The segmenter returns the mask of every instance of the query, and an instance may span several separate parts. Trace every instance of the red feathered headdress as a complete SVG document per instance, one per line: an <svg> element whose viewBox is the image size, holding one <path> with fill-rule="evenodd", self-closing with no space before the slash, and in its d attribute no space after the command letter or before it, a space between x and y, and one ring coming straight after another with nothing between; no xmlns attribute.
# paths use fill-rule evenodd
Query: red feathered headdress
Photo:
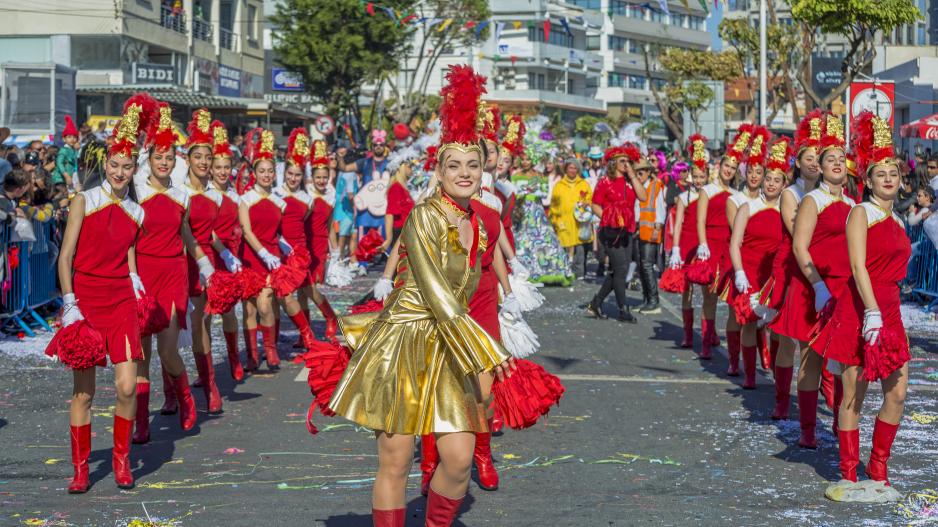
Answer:
<svg viewBox="0 0 938 527"><path fill-rule="evenodd" d="M508 120L502 140L500 148L500 154L503 155L516 157L521 156L524 152L524 147L523 140L526 132L526 128L523 120L520 115L514 114Z"/></svg>
<svg viewBox="0 0 938 527"><path fill-rule="evenodd" d="M787 174L791 167L791 160L793 153L791 146L791 140L786 136L779 136L772 144L769 149L768 157L765 166L767 171L778 171Z"/></svg>
<svg viewBox="0 0 938 527"><path fill-rule="evenodd" d="M67 115L64 118L65 122L65 126L62 135L63 138L70 135L77 137L79 136L78 130L71 116Z"/></svg>
<svg viewBox="0 0 938 527"><path fill-rule="evenodd" d="M407 124L401 123L396 123L393 128L393 135L397 141L402 141L406 139L410 136L410 129Z"/></svg>
<svg viewBox="0 0 938 527"><path fill-rule="evenodd" d="M213 152L213 156L232 158L232 151L230 145L226 128L220 121L216 120L211 123L211 129Z"/></svg>
<svg viewBox="0 0 938 527"><path fill-rule="evenodd" d="M158 102L153 119L151 119L147 130L145 148L149 149L154 148L159 151L174 149L176 138L173 126L172 111L168 103L164 102Z"/></svg>
<svg viewBox="0 0 938 527"><path fill-rule="evenodd" d="M251 163L252 167L256 166L258 162L265 160L269 160L273 161L274 157L274 135L272 131L260 128L255 130L255 137L256 141L252 149L252 154Z"/></svg>
<svg viewBox="0 0 938 527"><path fill-rule="evenodd" d="M438 145L432 145L427 148L426 154L427 156L424 166L424 170L428 172L434 170L436 166L438 161L437 157Z"/></svg>
<svg viewBox="0 0 938 527"><path fill-rule="evenodd" d="M883 120L868 110L864 110L855 120L852 127L851 141L853 150L856 156L857 175L867 175L871 169L877 165L890 164L898 165L898 161L895 156L892 134L888 121Z"/></svg>
<svg viewBox="0 0 938 527"><path fill-rule="evenodd" d="M328 168L330 164L330 160L328 156L328 150L326 142L322 140L314 140L311 151L311 165L313 169L322 168Z"/></svg>
<svg viewBox="0 0 938 527"><path fill-rule="evenodd" d="M108 156L123 155L130 158L136 159L138 151L138 142L142 133L146 130L153 115L157 102L147 94L141 93L132 96L125 102L121 119L112 132L112 143L108 150Z"/></svg>
<svg viewBox="0 0 938 527"><path fill-rule="evenodd" d="M635 163L641 160L642 156L638 147L631 143L628 142L620 146L608 148L605 152L604 157L604 164L608 164L612 160L624 156L628 157L631 162Z"/></svg>
<svg viewBox="0 0 938 527"><path fill-rule="evenodd" d="M820 154L830 149L843 149L846 153L846 145L843 122L839 117L832 114L827 114L823 128L820 144Z"/></svg>
<svg viewBox="0 0 938 527"><path fill-rule="evenodd" d="M299 127L293 129L288 139L286 157L286 161L304 170L309 158L310 152L310 139L304 128Z"/></svg>
<svg viewBox="0 0 938 527"><path fill-rule="evenodd" d="M771 134L767 128L763 126L755 126L752 133L752 137L749 149L747 153L746 160L748 166L765 164L768 147L771 139Z"/></svg>
<svg viewBox="0 0 938 527"><path fill-rule="evenodd" d="M687 149L692 164L705 173L707 173L708 167L708 155L706 147L708 140L706 137L700 134L694 134L689 139Z"/></svg>
<svg viewBox="0 0 938 527"><path fill-rule="evenodd" d="M735 161L737 166L743 161L752 139L754 130L754 125L750 123L745 123L740 126L736 135L730 144L723 159L729 159Z"/></svg>
<svg viewBox="0 0 938 527"><path fill-rule="evenodd" d="M813 148L820 151L821 137L826 118L826 113L818 109L807 114L801 121L795 133L794 140L794 147L797 151L798 157L806 148Z"/></svg>
<svg viewBox="0 0 938 527"><path fill-rule="evenodd" d="M189 135L186 145L186 149L190 150L195 147L200 146L206 146L212 149L213 143L213 139L211 135L211 124L212 120L211 115L208 110L204 108L200 108L193 112L192 118L187 127L187 132Z"/></svg>
<svg viewBox="0 0 938 527"><path fill-rule="evenodd" d="M483 124L482 135L485 140L493 143L498 144L498 136L501 125L501 119L500 110L497 104L491 103L482 103L483 109Z"/></svg>
<svg viewBox="0 0 938 527"><path fill-rule="evenodd" d="M486 78L477 74L469 65L452 65L446 76L447 83L441 91L442 102L440 108L441 132L440 146L437 156L441 156L448 148L456 148L462 151L482 151L479 143L482 120L480 116L480 98L486 91L485 86Z"/></svg>

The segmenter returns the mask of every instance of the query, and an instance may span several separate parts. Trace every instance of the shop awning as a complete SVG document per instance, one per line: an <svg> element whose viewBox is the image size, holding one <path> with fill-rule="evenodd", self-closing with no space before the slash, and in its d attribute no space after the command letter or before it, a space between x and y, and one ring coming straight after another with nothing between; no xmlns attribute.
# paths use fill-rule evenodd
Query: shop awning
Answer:
<svg viewBox="0 0 938 527"><path fill-rule="evenodd" d="M900 134L902 137L915 138L920 138L928 140L938 140L938 114L934 114L914 121L900 127Z"/></svg>

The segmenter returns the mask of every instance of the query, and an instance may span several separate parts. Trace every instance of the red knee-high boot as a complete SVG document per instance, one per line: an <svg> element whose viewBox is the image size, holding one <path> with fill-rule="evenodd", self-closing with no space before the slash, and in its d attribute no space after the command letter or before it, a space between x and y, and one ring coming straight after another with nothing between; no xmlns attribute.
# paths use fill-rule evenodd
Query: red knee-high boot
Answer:
<svg viewBox="0 0 938 527"><path fill-rule="evenodd" d="M227 354L230 370L230 374L235 381L242 381L244 376L242 365L240 361L239 353L238 349L237 332L229 332L225 331L224 335L226 343Z"/></svg>
<svg viewBox="0 0 938 527"><path fill-rule="evenodd" d="M702 339L701 350L698 357L703 360L710 360L712 357L712 353L711 349L712 343L710 336L711 331L713 331L714 320L701 319L701 327Z"/></svg>
<svg viewBox="0 0 938 527"><path fill-rule="evenodd" d="M303 313L308 325L312 326L311 325L311 321L310 310L306 308L301 308L302 313ZM293 345L293 349L303 349L305 348L302 337L299 337Z"/></svg>
<svg viewBox="0 0 938 527"><path fill-rule="evenodd" d="M113 438L112 465L115 481L118 487L124 489L131 489L134 485L129 456L131 440L131 434L133 427L133 421L114 414L113 427Z"/></svg>
<svg viewBox="0 0 938 527"><path fill-rule="evenodd" d="M74 472L73 477L68 487L68 493L73 494L79 494L87 492L89 488L89 472L88 459L90 454L91 444L91 423L86 425L76 426L70 426L71 455Z"/></svg>
<svg viewBox="0 0 938 527"><path fill-rule="evenodd" d="M243 332L246 346L247 356L246 364L243 368L247 371L252 372L257 370L260 362L257 337L258 331L258 327L253 328L244 328Z"/></svg>
<svg viewBox="0 0 938 527"><path fill-rule="evenodd" d="M404 527L406 518L406 508L399 508L401 509L385 510L372 509L373 523L374 527Z"/></svg>
<svg viewBox="0 0 938 527"><path fill-rule="evenodd" d="M455 499L447 498L437 493L431 488L428 494L425 527L450 527L454 520L465 497Z"/></svg>
<svg viewBox="0 0 938 527"><path fill-rule="evenodd" d="M776 339L772 339L770 336L769 340L770 366L770 367L774 372L778 352L780 345L780 341Z"/></svg>
<svg viewBox="0 0 938 527"><path fill-rule="evenodd" d="M436 446L434 434L421 435L421 460L420 467L422 475L421 482L421 495L427 496L429 489L429 485L439 461L439 455Z"/></svg>
<svg viewBox="0 0 938 527"><path fill-rule="evenodd" d="M164 368L161 368L163 384L164 403L160 410L161 415L172 415L176 413L178 409L178 403L176 397L176 392L171 378Z"/></svg>
<svg viewBox="0 0 938 527"><path fill-rule="evenodd" d="M693 348L693 335L694 313L694 309L682 309L684 337L680 345L683 348Z"/></svg>
<svg viewBox="0 0 938 527"><path fill-rule="evenodd" d="M855 482L857 481L857 475L856 471L859 461L859 429L852 430L842 430L838 432L840 460L840 468L843 479Z"/></svg>
<svg viewBox="0 0 938 527"><path fill-rule="evenodd" d="M191 430L195 425L197 416L195 402L191 392L186 371L184 369L181 374L174 379L167 374L171 381L174 393L179 402L179 417L181 428L185 431Z"/></svg>
<svg viewBox="0 0 938 527"><path fill-rule="evenodd" d="M833 418L832 429L835 436L838 434L840 405L841 405L843 398L843 385L841 376L839 375L834 376L834 406L832 410L833 414Z"/></svg>
<svg viewBox="0 0 938 527"><path fill-rule="evenodd" d="M711 321L710 330L710 342L711 346L720 346L721 340L716 330L715 324L715 320Z"/></svg>
<svg viewBox="0 0 938 527"><path fill-rule="evenodd" d="M138 382L136 386L136 410L134 428L134 433L131 441L136 444L143 444L149 442L150 438L149 427L149 411L148 407L150 395L150 382L142 383Z"/></svg>
<svg viewBox="0 0 938 527"><path fill-rule="evenodd" d="M301 311L290 317L293 322L296 326L299 332L300 338L304 346L308 351L315 347L317 341L312 331L305 314Z"/></svg>
<svg viewBox="0 0 938 527"><path fill-rule="evenodd" d="M814 390L806 391L798 390L797 394L798 400L801 435L798 442L799 446L806 448L813 449L817 448L816 433L818 391Z"/></svg>
<svg viewBox="0 0 938 527"><path fill-rule="evenodd" d="M827 407L833 410L834 406L834 376L827 370L827 359L824 359L822 367L821 388Z"/></svg>
<svg viewBox="0 0 938 527"><path fill-rule="evenodd" d="M896 436L900 425L888 423L877 417L875 422L872 440L872 446L869 461L866 466L866 474L872 479L876 481L884 481L886 485L890 485L888 478L888 468L887 464L891 453L891 448Z"/></svg>
<svg viewBox="0 0 938 527"><path fill-rule="evenodd" d="M787 367L775 366L775 407L772 416L772 420L784 420L788 418L790 401L790 389L793 373L793 367Z"/></svg>
<svg viewBox="0 0 938 527"><path fill-rule="evenodd" d="M324 296L322 302L316 304L326 321L325 336L326 340L334 341L338 328L338 323L337 318L327 299Z"/></svg>
<svg viewBox="0 0 938 527"><path fill-rule="evenodd" d="M262 336L264 352L269 369L274 370L278 370L280 361L276 345L276 331L275 327L258 325L258 329Z"/></svg>
<svg viewBox="0 0 938 527"><path fill-rule="evenodd" d="M194 356L199 375L203 380L203 388L207 403L207 409L209 414L216 414L222 412L222 399L216 384L214 366L210 350L203 354L195 353Z"/></svg>
<svg viewBox="0 0 938 527"><path fill-rule="evenodd" d="M769 340L766 335L765 331L761 328L757 328L756 333L758 350L761 361L761 366L764 371L770 371L774 363L767 340Z"/></svg>
<svg viewBox="0 0 938 527"><path fill-rule="evenodd" d="M728 369L726 373L729 376L734 377L739 375L739 361L741 349L740 331L727 331L726 337L728 357Z"/></svg>
<svg viewBox="0 0 938 527"><path fill-rule="evenodd" d="M479 479L479 485L483 490L490 491L497 490L499 485L499 477L493 463L491 451L491 432L475 433L475 446L473 455Z"/></svg>
<svg viewBox="0 0 938 527"><path fill-rule="evenodd" d="M756 389L756 360L757 350L756 346L748 346L742 345L742 353L744 373L744 381L742 385L744 389ZM729 336L727 340L729 341Z"/></svg>

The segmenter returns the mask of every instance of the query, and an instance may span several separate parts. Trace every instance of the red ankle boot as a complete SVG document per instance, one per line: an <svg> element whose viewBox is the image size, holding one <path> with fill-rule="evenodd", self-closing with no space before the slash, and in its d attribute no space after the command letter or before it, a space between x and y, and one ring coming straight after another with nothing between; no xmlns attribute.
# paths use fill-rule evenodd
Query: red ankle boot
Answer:
<svg viewBox="0 0 938 527"><path fill-rule="evenodd" d="M842 377L839 375L834 376L834 406L832 410L833 415L832 430L835 436L838 435L840 405L841 405L843 398L843 390Z"/></svg>
<svg viewBox="0 0 938 527"><path fill-rule="evenodd" d="M742 346L742 351L743 365L745 377L742 386L745 389L756 389L756 360L757 350L756 346ZM729 341L729 336L727 340Z"/></svg>
<svg viewBox="0 0 938 527"><path fill-rule="evenodd" d="M890 485L888 478L888 468L887 463L891 453L891 448L899 428L899 424L890 424L876 417L872 440L872 446L869 461L866 466L866 474L872 479L876 481L884 481L886 485Z"/></svg>
<svg viewBox="0 0 938 527"><path fill-rule="evenodd" d="M475 433L476 440L473 455L478 475L480 488L487 491L493 491L498 489L499 483L499 477L493 463L491 451L491 432Z"/></svg>
<svg viewBox="0 0 938 527"><path fill-rule="evenodd" d="M372 510L373 523L374 527L405 527L406 511L405 507L400 509L386 510Z"/></svg>
<svg viewBox="0 0 938 527"><path fill-rule="evenodd" d="M727 331L726 335L728 359L728 369L726 373L727 376L734 377L739 376L739 362L741 350L740 341L740 331Z"/></svg>
<svg viewBox="0 0 938 527"><path fill-rule="evenodd" d="M421 460L420 467L422 476L421 481L421 495L427 496L432 478L439 461L439 455L436 446L434 434L421 435Z"/></svg>
<svg viewBox="0 0 938 527"><path fill-rule="evenodd" d="M302 311L301 311L290 317L296 326L299 332L301 343L302 341L304 347L308 350L314 349L317 341L310 327L307 319Z"/></svg>
<svg viewBox="0 0 938 527"><path fill-rule="evenodd" d="M780 345L780 341L776 339L771 339L770 337L769 342L770 363L770 367L774 372L778 352Z"/></svg>
<svg viewBox="0 0 938 527"><path fill-rule="evenodd" d="M89 472L88 459L90 454L91 444L91 423L86 425L76 426L70 426L71 455L74 472L73 478L68 487L68 493L73 494L79 494L87 492L89 488Z"/></svg>
<svg viewBox="0 0 938 527"><path fill-rule="evenodd" d="M317 304L317 306L325 319L326 324L325 333L325 338L331 341L335 341L338 328L338 323L336 315L328 301L324 297L322 302Z"/></svg>
<svg viewBox="0 0 938 527"><path fill-rule="evenodd" d="M683 348L693 348L693 333L694 313L694 309L682 309L684 337L680 345Z"/></svg>
<svg viewBox="0 0 938 527"><path fill-rule="evenodd" d="M238 382L243 380L244 374L242 366L240 361L238 349L237 332L224 332L226 344L228 360L232 379Z"/></svg>
<svg viewBox="0 0 938 527"><path fill-rule="evenodd" d="M216 384L214 366L210 350L203 354L195 353L194 356L199 375L203 380L203 388L207 403L207 410L209 414L216 414L222 412L222 399Z"/></svg>
<svg viewBox="0 0 938 527"><path fill-rule="evenodd" d="M259 325L258 328L262 336L264 352L267 363L270 370L275 370L279 369L280 358L277 352L276 341L276 329L273 327Z"/></svg>
<svg viewBox="0 0 938 527"><path fill-rule="evenodd" d="M428 494L425 527L450 527L455 518L464 499L464 497L457 499L451 499L438 494L431 488Z"/></svg>
<svg viewBox="0 0 938 527"><path fill-rule="evenodd" d="M181 427L184 431L188 431L192 429L196 422L196 409L195 402L190 389L185 369L179 376L171 380L176 396L179 402L179 418Z"/></svg>
<svg viewBox="0 0 938 527"><path fill-rule="evenodd" d="M131 441L135 444L144 444L150 441L149 424L149 412L148 407L150 392L150 383L142 383L138 382L136 386L136 410L134 428L134 433Z"/></svg>
<svg viewBox="0 0 938 527"><path fill-rule="evenodd" d="M161 369L163 384L164 403L160 410L161 415L174 415L178 410L178 403L176 397L176 392L171 378L164 368Z"/></svg>
<svg viewBox="0 0 938 527"><path fill-rule="evenodd" d="M703 360L710 360L712 357L711 345L712 347L712 339L709 337L713 327L714 321L705 319L701 319L701 325L702 341L701 350L698 357Z"/></svg>
<svg viewBox="0 0 938 527"><path fill-rule="evenodd" d="M772 416L772 420L784 420L788 418L790 401L790 387L793 374L793 367L785 367L775 366L775 407Z"/></svg>
<svg viewBox="0 0 938 527"><path fill-rule="evenodd" d="M798 443L801 448L817 449L816 430L818 391L815 390L807 391L798 390L797 394L799 411L799 417L801 430L801 434Z"/></svg>
<svg viewBox="0 0 938 527"><path fill-rule="evenodd" d="M245 328L244 333L247 355L246 365L244 366L244 370L252 372L257 370L260 362L259 356L257 336L258 332L258 327L253 328Z"/></svg>
<svg viewBox="0 0 938 527"><path fill-rule="evenodd" d="M112 466L114 473L115 481L118 487L122 489L130 489L134 487L134 483L133 476L131 472L129 455L130 447L131 434L133 427L133 421L119 416L115 414L113 424L113 437Z"/></svg>
<svg viewBox="0 0 938 527"><path fill-rule="evenodd" d="M821 374L822 374L821 381L821 390L828 408L833 410L834 406L834 378L827 368L827 360L824 358Z"/></svg>
<svg viewBox="0 0 938 527"><path fill-rule="evenodd" d="M852 430L842 430L838 432L840 460L840 467L842 478L853 482L857 482L857 476L856 469L859 463L859 429Z"/></svg>

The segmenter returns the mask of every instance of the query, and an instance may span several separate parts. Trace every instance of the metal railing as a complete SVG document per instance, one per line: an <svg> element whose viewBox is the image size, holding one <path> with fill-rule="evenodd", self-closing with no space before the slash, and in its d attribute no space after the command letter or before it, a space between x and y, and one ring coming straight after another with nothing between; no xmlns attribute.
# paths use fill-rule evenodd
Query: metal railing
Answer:
<svg viewBox="0 0 938 527"><path fill-rule="evenodd" d="M230 30L225 28L220 28L219 32L220 40L220 47L237 53L237 34Z"/></svg>
<svg viewBox="0 0 938 527"><path fill-rule="evenodd" d="M184 11L175 11L171 8L166 6L161 6L160 19L161 26L165 27L177 32L184 34L187 32L186 19Z"/></svg>
<svg viewBox="0 0 938 527"><path fill-rule="evenodd" d="M213 34L213 25L205 20L198 18L194 18L192 23L193 33L193 37L200 40L211 42Z"/></svg>
<svg viewBox="0 0 938 527"><path fill-rule="evenodd" d="M0 246L3 263L0 302L0 321L12 323L13 327L29 336L36 336L32 328L37 327L50 331L53 329L34 309L60 300L56 286L56 275L57 247L52 243L55 225L53 221L41 222L33 220L32 225L36 238L35 242L13 242L13 228L5 224L0 227Z"/></svg>

